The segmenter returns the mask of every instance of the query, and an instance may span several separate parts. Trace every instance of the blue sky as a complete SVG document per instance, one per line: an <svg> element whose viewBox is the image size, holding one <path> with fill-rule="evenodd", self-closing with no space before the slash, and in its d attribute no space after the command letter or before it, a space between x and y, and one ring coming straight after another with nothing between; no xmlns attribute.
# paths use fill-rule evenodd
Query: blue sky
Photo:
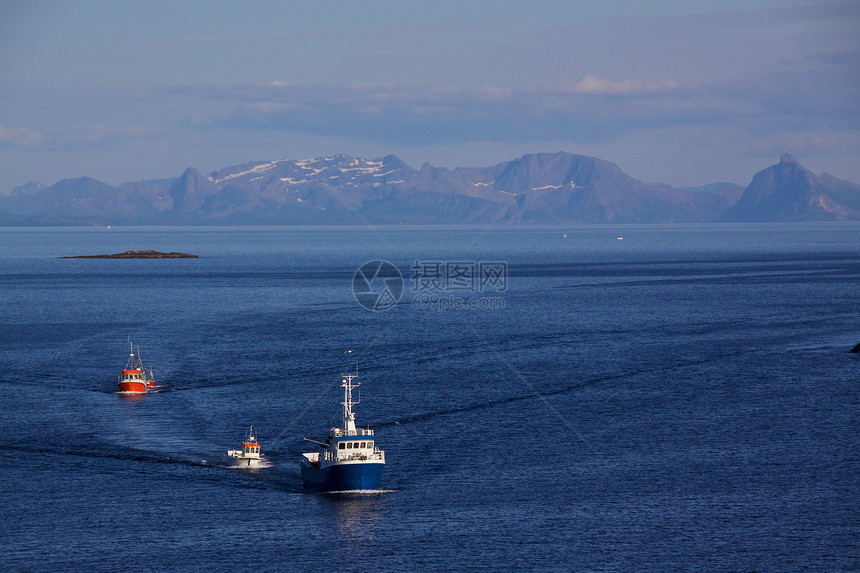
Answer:
<svg viewBox="0 0 860 573"><path fill-rule="evenodd" d="M296 159L345 153L371 158L394 153L418 169L425 161L438 166L487 166L529 153L563 150L608 159L638 179L693 186L725 180L746 185L754 174L789 151L810 169L860 183L860 3L853 1L728 0L721 3L665 0L643 2L438 0L433 2L345 1L220 3L188 0L181 2L0 2L0 193L32 179L50 184L67 177L91 176L109 183L176 176L191 165L205 172L253 160Z"/></svg>

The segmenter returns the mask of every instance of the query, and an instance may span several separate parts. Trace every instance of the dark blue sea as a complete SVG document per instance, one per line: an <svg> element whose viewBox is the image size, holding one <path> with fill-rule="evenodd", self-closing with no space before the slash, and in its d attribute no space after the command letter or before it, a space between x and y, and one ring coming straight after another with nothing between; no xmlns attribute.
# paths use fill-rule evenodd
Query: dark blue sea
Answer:
<svg viewBox="0 0 860 573"><path fill-rule="evenodd" d="M860 357L848 351L860 342L860 223L743 225L443 228L116 228L0 229L0 571L844 571L860 569ZM340 411L340 375L357 367L362 386L356 421L372 428L388 459L380 493L304 493L297 461L328 429ZM398 302L386 310L367 311L353 294L355 271L370 261L387 261L402 274L401 290L377 276L369 291L391 294ZM129 337L153 368L159 389L135 400L117 394L116 379L127 358ZM228 468L226 450L237 448L251 423L272 466L252 472ZM131 249L190 252L200 258L143 260L64 259L60 256L122 252Z"/></svg>

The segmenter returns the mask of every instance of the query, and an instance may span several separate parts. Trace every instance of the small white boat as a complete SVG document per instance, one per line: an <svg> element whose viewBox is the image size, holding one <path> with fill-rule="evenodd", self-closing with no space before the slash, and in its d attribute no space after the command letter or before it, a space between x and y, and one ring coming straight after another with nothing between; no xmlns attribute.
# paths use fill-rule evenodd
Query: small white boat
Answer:
<svg viewBox="0 0 860 573"><path fill-rule="evenodd" d="M257 442L255 433L251 425L240 450L227 450L228 457L233 458L235 466L239 467L256 468L261 466L261 460L260 447Z"/></svg>

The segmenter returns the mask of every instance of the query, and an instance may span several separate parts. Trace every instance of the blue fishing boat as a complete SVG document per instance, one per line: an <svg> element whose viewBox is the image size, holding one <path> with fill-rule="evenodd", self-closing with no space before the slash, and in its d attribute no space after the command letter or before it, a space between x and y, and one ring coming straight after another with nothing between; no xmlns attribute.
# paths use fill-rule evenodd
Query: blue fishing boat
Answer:
<svg viewBox="0 0 860 573"><path fill-rule="evenodd" d="M375 433L369 427L363 428L356 427L353 406L359 402L353 400L353 391L361 384L353 382L357 374L344 375L341 385L344 389L343 414L343 422L341 427L332 427L324 442L303 438L319 445L318 451L302 454L301 472L305 489L327 492L332 491L374 490L379 488L385 463L385 453L375 446Z"/></svg>

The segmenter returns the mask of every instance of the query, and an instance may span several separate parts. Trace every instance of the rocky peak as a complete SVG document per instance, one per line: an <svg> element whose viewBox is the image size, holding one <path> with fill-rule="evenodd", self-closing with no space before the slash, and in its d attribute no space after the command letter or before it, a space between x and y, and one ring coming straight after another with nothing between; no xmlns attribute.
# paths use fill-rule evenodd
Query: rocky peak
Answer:
<svg viewBox="0 0 860 573"><path fill-rule="evenodd" d="M177 212L186 212L194 210L201 205L205 198L218 192L218 188L208 178L193 167L188 167L170 188L169 193L173 201L173 210Z"/></svg>
<svg viewBox="0 0 860 573"><path fill-rule="evenodd" d="M860 197L857 193L857 186L826 175L818 176L804 167L789 154L785 153L780 158L780 162L757 173L738 201L722 218L727 221L799 221L822 220L849 220L857 218Z"/></svg>

